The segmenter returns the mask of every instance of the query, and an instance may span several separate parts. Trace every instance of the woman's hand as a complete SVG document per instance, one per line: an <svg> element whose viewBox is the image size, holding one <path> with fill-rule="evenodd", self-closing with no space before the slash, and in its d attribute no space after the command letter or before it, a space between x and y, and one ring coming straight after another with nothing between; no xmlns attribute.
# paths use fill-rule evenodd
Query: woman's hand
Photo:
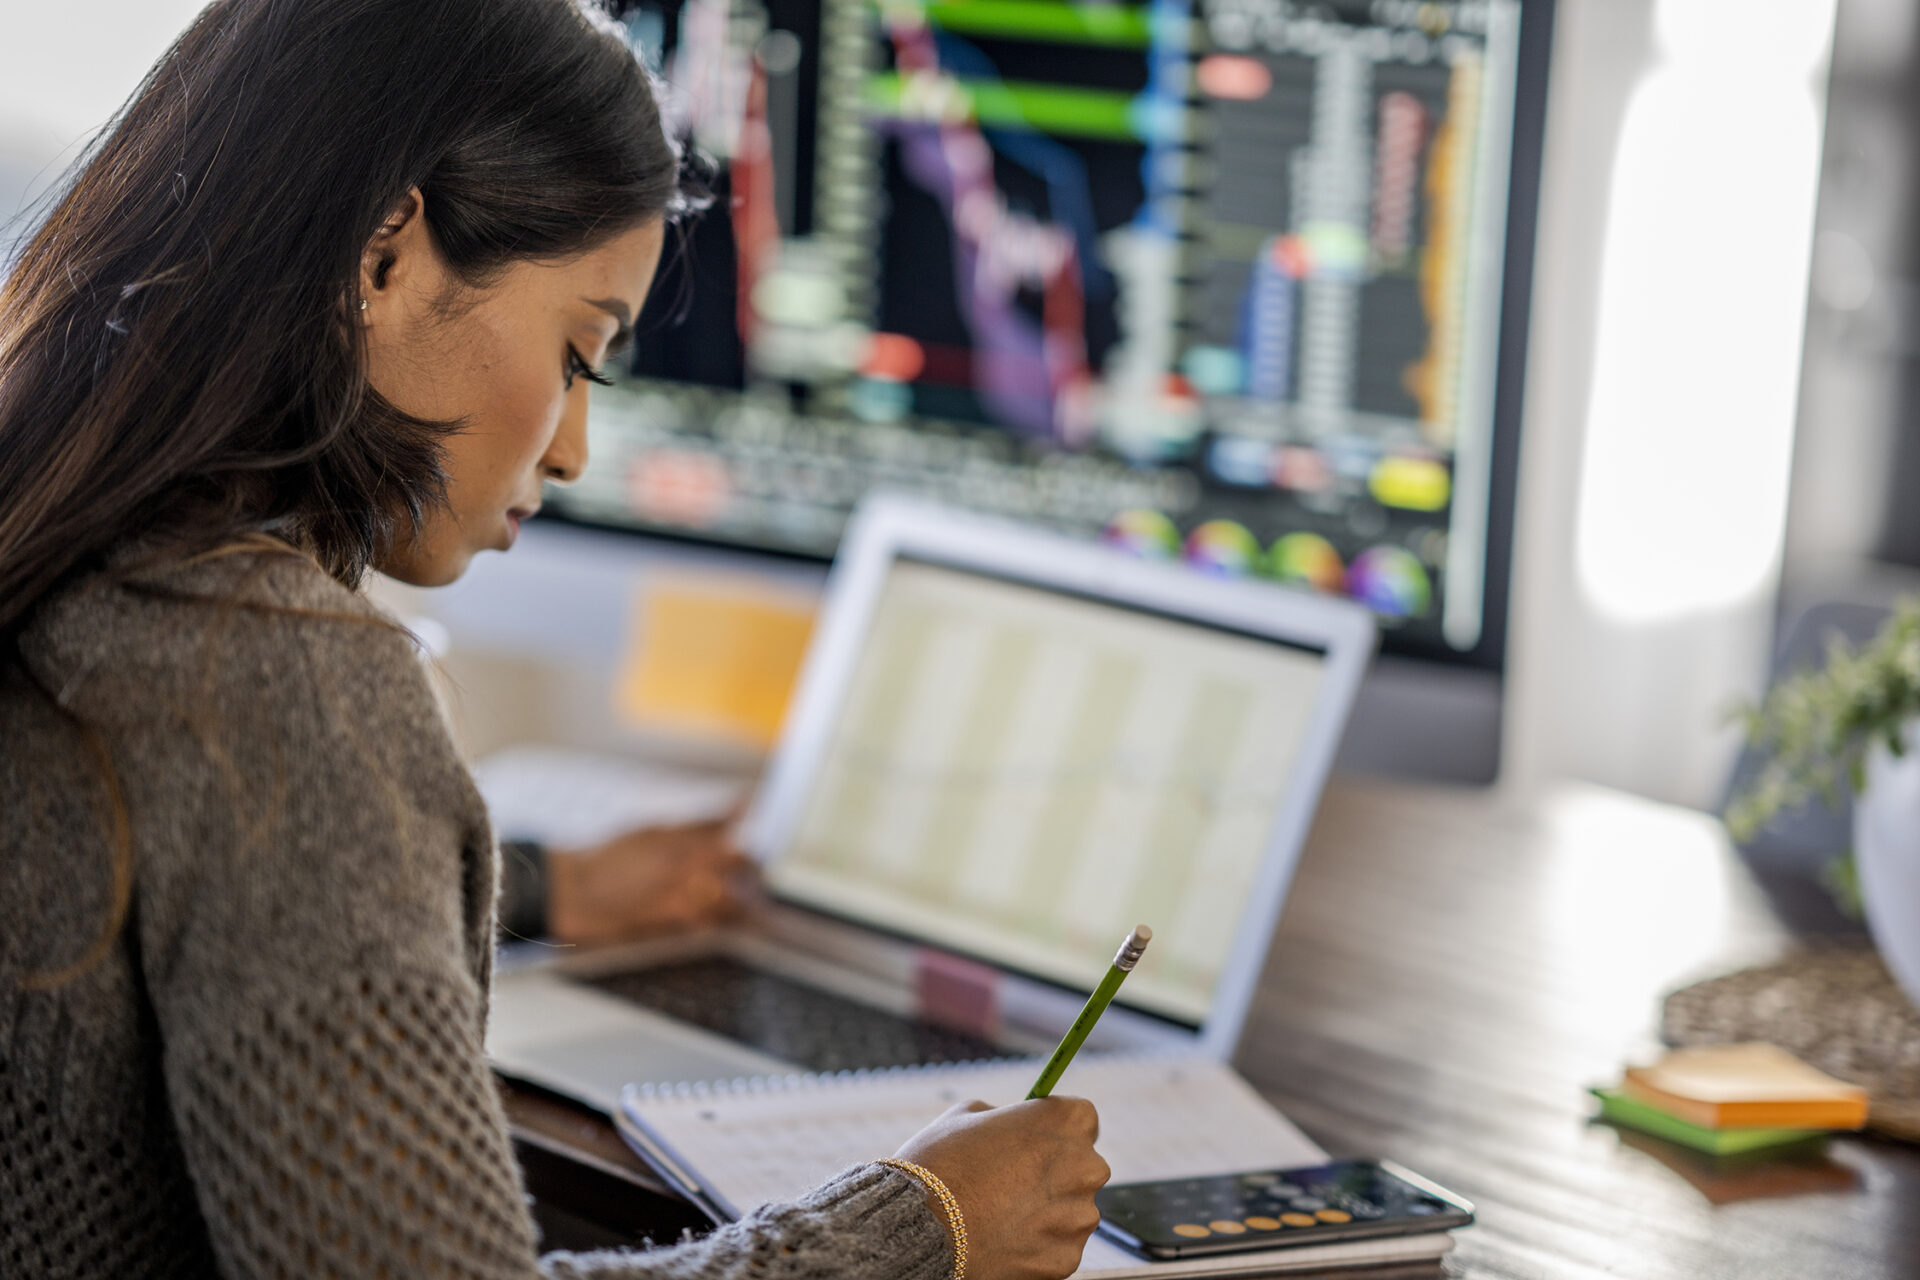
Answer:
<svg viewBox="0 0 1920 1280"><path fill-rule="evenodd" d="M732 816L715 821L638 830L585 850L550 850L547 867L549 932L558 940L580 943L605 943L715 923L737 914L754 878L752 861L737 851L729 838Z"/></svg>
<svg viewBox="0 0 1920 1280"><path fill-rule="evenodd" d="M1049 1097L993 1109L978 1101L956 1105L906 1143L896 1155L926 1167L948 1185L964 1217L968 1244L967 1276L987 1280L1058 1280L1078 1268L1086 1241L1100 1221L1093 1194L1108 1180L1110 1168L1094 1149L1099 1123L1094 1106L1081 1098ZM930 1205L944 1223L944 1212L930 1195Z"/></svg>

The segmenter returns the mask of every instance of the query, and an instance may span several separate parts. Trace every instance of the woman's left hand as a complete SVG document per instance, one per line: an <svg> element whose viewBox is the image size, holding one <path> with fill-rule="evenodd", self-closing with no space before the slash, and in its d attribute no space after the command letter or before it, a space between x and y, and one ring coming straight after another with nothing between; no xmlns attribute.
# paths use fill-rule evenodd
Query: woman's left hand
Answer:
<svg viewBox="0 0 1920 1280"><path fill-rule="evenodd" d="M640 829L588 848L548 852L548 931L558 940L579 943L606 943L714 924L739 914L755 883L755 864L736 849L730 838L733 816L709 822Z"/></svg>

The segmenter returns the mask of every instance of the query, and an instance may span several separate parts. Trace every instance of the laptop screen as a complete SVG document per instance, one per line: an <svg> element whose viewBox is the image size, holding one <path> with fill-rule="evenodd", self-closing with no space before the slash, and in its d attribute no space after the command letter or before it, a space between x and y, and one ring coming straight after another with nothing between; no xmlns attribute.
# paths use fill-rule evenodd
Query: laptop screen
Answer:
<svg viewBox="0 0 1920 1280"><path fill-rule="evenodd" d="M900 559L889 570L792 842L767 871L772 889L788 900L1076 989L1095 985L1133 924L1151 924L1155 940L1118 1002L1186 1024L1202 1023L1261 865L1320 691L1326 655L1317 649L926 562Z"/></svg>

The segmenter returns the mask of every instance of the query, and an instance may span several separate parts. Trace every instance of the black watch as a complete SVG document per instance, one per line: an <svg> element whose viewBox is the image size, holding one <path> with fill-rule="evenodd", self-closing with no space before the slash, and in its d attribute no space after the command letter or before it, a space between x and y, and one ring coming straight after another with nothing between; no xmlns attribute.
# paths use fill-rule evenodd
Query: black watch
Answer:
<svg viewBox="0 0 1920 1280"><path fill-rule="evenodd" d="M530 840L502 840L499 844L501 864L500 891L497 909L499 931L505 938L539 938L548 935L548 851L542 843Z"/></svg>

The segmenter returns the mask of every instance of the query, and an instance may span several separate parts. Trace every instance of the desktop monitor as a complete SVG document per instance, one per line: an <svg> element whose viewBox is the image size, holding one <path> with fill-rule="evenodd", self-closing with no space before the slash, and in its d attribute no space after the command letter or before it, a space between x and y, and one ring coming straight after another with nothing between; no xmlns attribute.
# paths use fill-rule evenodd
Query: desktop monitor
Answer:
<svg viewBox="0 0 1920 1280"><path fill-rule="evenodd" d="M549 503L565 519L777 555L829 558L857 498L879 486L1032 521L1216 574L1261 576L1365 601L1382 621L1385 655L1357 709L1349 765L1487 781L1497 768L1519 410L1551 5L1539 0L650 0L625 12L634 43L662 72L714 198L669 252L618 388L596 394L589 428L595 468Z"/></svg>

